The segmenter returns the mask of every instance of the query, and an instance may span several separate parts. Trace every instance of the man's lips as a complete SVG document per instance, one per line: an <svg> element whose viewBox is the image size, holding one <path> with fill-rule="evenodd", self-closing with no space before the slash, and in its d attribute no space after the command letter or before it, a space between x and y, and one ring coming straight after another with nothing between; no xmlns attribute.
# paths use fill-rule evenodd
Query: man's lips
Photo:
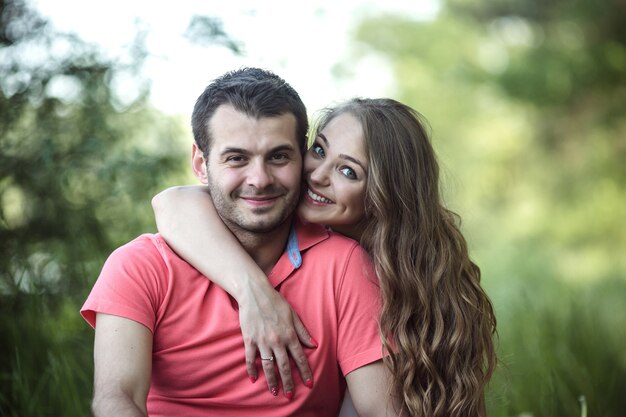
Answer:
<svg viewBox="0 0 626 417"><path fill-rule="evenodd" d="M273 195L271 196L240 196L239 198L243 200L249 204L257 206L261 206L270 205L274 203L279 197L278 195Z"/></svg>

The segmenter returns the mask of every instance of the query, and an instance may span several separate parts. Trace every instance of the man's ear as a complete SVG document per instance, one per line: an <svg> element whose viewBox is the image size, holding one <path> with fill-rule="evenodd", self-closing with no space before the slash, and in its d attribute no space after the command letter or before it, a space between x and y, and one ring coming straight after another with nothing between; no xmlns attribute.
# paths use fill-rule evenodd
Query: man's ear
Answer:
<svg viewBox="0 0 626 417"><path fill-rule="evenodd" d="M206 184L208 183L206 161L202 151L195 142L192 146L192 169L195 176L199 179L201 183Z"/></svg>

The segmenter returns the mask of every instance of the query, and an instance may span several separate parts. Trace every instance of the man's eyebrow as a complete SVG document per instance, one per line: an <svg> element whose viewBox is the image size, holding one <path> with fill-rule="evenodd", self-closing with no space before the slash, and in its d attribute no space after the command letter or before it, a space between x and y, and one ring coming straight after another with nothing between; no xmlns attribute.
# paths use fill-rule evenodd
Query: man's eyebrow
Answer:
<svg viewBox="0 0 626 417"><path fill-rule="evenodd" d="M245 155L249 155L253 153L245 148L233 147L225 147L220 153L221 156L228 154L233 153ZM273 153L283 151L289 151L291 152L295 151L295 147L290 144L282 144L284 145L279 145L269 150L268 153Z"/></svg>
<svg viewBox="0 0 626 417"><path fill-rule="evenodd" d="M220 155L223 155L231 153L245 154L246 155L250 154L251 153L247 150L243 148L233 147L225 147L220 153Z"/></svg>
<svg viewBox="0 0 626 417"><path fill-rule="evenodd" d="M285 145L280 145L276 147L271 149L269 153L273 153L283 151L295 151L295 147L293 145L287 144L283 144Z"/></svg>

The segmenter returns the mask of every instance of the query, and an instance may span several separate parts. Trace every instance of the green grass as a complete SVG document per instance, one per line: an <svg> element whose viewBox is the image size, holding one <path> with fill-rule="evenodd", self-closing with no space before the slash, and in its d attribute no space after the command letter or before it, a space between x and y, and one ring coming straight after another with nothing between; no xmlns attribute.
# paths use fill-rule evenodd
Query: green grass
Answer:
<svg viewBox="0 0 626 417"><path fill-rule="evenodd" d="M63 300L59 303L50 301L50 297L42 295L26 295L22 294L11 299L5 296L2 300L0 329L3 335L0 375L0 382L2 389L0 393L0 415L9 417L50 416L84 416L89 414L89 406L92 393L92 336L78 315L78 306L70 300Z"/></svg>
<svg viewBox="0 0 626 417"><path fill-rule="evenodd" d="M488 399L490 416L519 416L529 417L570 416L615 417L622 416L626 405L626 398L623 394L626 384L626 341L623 302L626 297L626 283L618 279L572 290L561 283L548 292L540 286L530 285L518 295L517 301L500 306L501 318L498 324L500 365L490 385Z"/></svg>
<svg viewBox="0 0 626 417"><path fill-rule="evenodd" d="M626 406L626 398L623 394L626 380L626 312L622 306L626 293L626 281L616 278L576 288L552 280L543 282L510 280L499 287L507 291L491 291L498 316L498 348L500 364L488 389L488 409L490 417L621 417ZM60 416L88 416L92 389L92 354L93 332L78 314L84 292L73 289L74 297L58 294L18 294L0 299L0 366L0 415L9 417Z"/></svg>

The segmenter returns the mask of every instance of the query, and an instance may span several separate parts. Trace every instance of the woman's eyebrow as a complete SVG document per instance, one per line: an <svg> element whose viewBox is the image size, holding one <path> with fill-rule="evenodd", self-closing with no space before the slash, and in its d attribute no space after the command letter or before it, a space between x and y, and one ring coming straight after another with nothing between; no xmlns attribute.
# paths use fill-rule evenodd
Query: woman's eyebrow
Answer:
<svg viewBox="0 0 626 417"><path fill-rule="evenodd" d="M321 138L325 144L327 148L328 146L329 148L329 143L327 139L324 134L320 133L319 132L317 136Z"/></svg>
<svg viewBox="0 0 626 417"><path fill-rule="evenodd" d="M363 171L367 173L367 169L363 163L357 159L348 155L344 154L339 154L339 157L346 160L350 161L360 166L363 170Z"/></svg>
<svg viewBox="0 0 626 417"><path fill-rule="evenodd" d="M339 157L345 160L346 160L350 161L360 166L363 170L363 171L367 173L368 171L364 164L362 162L355 158L351 156L344 154L339 154ZM324 134L320 133L319 132L317 136L321 138L325 144L327 148L330 147L327 139Z"/></svg>

